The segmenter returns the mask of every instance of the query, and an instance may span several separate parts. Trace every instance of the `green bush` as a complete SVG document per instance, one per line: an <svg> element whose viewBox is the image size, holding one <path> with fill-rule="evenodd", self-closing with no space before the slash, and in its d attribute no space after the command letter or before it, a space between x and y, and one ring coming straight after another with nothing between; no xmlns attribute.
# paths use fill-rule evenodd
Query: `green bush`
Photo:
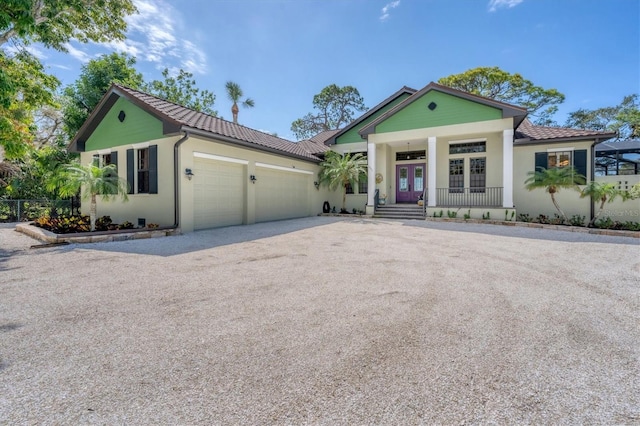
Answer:
<svg viewBox="0 0 640 426"><path fill-rule="evenodd" d="M73 216L61 215L57 217L43 216L34 220L34 225L58 234L74 233L79 232L89 232L91 228L90 221L90 217L87 215L79 216L75 215Z"/></svg>
<svg viewBox="0 0 640 426"><path fill-rule="evenodd" d="M585 216L575 215L573 215L569 220L570 225L575 226L584 226L585 222Z"/></svg>
<svg viewBox="0 0 640 426"><path fill-rule="evenodd" d="M526 222L528 223L533 221L533 218L530 217L529 214L523 213L519 213L518 216L517 220L521 222Z"/></svg>
<svg viewBox="0 0 640 426"><path fill-rule="evenodd" d="M111 217L107 215L96 219L95 228L96 231L106 231L111 229L115 229L115 227L111 225L113 224Z"/></svg>

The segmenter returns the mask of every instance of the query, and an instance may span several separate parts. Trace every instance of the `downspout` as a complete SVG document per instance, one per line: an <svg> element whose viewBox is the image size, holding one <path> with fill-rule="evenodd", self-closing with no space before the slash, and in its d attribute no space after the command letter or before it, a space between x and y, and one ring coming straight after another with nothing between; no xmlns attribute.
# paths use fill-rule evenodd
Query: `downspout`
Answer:
<svg viewBox="0 0 640 426"><path fill-rule="evenodd" d="M591 156L590 154L591 163L590 180L593 182L595 179L595 158L596 154L595 151L595 147L600 141L596 138L591 146ZM591 202L590 203L590 216L589 221L591 221L595 214L595 202L592 195L590 198Z"/></svg>
<svg viewBox="0 0 640 426"><path fill-rule="evenodd" d="M179 206L179 179L180 175L179 170L179 147L188 139L190 135L188 131L184 131L184 136L180 139L174 144L174 222L173 227L178 228L180 220L179 213L180 213Z"/></svg>

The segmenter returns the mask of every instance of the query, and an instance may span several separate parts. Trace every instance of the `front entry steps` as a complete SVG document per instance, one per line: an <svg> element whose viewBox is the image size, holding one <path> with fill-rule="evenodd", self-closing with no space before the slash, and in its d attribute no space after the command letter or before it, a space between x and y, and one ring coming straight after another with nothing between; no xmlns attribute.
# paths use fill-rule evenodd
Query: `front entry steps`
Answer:
<svg viewBox="0 0 640 426"><path fill-rule="evenodd" d="M377 207L373 216L374 218L391 219L408 219L425 220L423 207L416 204L392 204L390 205L380 205Z"/></svg>

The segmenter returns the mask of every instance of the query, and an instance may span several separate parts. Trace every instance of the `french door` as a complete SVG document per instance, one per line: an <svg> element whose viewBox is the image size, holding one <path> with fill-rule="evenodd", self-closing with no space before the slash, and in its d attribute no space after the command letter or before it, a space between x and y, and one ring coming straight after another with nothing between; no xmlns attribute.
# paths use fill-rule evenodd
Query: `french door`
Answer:
<svg viewBox="0 0 640 426"><path fill-rule="evenodd" d="M425 163L420 163L416 164L408 164L396 165L396 203L410 203L417 202L421 194L423 194L425 182Z"/></svg>

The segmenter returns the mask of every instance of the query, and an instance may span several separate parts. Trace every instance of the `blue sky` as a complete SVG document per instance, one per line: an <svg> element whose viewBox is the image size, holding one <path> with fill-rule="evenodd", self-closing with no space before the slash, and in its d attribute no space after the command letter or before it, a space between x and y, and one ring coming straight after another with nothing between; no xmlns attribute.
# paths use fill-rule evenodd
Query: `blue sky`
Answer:
<svg viewBox="0 0 640 426"><path fill-rule="evenodd" d="M138 59L137 67L147 80L158 79L164 67L175 70L182 68L193 73L200 88L212 90L216 95L216 108L221 116L229 120L231 103L225 98L224 85L229 79L238 82L247 96L255 99L255 108L239 111L240 124L293 139L290 122L312 111L312 97L328 84L353 85L359 90L367 106L372 107L404 85L419 89L441 77L481 66L497 66L508 72L517 73L545 88L556 88L567 97L555 118L562 125L568 113L577 109L617 105L625 95L640 92L640 0L221 0L134 0L141 14L130 17L127 41L104 45L72 43L68 54L39 49L43 62L66 86L76 79L83 63L95 56L115 50L133 53Z"/></svg>

